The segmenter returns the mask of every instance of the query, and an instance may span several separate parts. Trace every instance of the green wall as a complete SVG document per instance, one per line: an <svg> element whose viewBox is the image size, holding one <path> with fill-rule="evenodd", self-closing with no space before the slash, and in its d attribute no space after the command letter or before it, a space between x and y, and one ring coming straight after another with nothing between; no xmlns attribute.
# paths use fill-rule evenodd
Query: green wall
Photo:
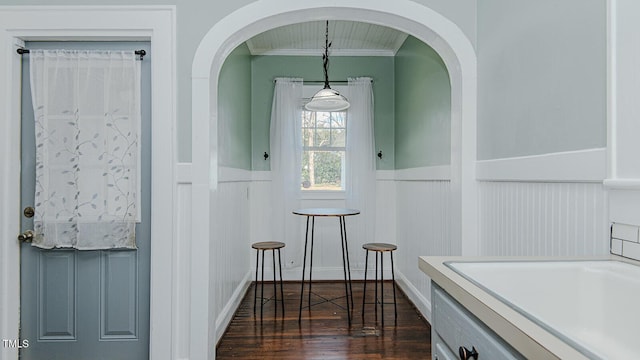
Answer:
<svg viewBox="0 0 640 360"><path fill-rule="evenodd" d="M219 164L221 166L251 170L251 104L252 100L251 91L252 82L251 75L251 55L247 46L243 44L235 49L226 59L221 70L218 84L219 94L218 118Z"/></svg>
<svg viewBox="0 0 640 360"><path fill-rule="evenodd" d="M323 76L321 56L253 56L251 61L252 75L252 124L251 128L252 136L252 170L270 170L269 161L264 160L263 155L265 151L269 152L269 135L270 118L274 87L273 80L277 77L299 77L309 80L322 80ZM375 136L376 150L382 150L384 155L383 159L378 161L377 166L378 170L390 170L394 168L394 135L394 95L393 90L394 86L393 57L365 57L335 56L330 58L330 80L345 80L349 77L364 76L371 76L374 80L373 88L374 96Z"/></svg>
<svg viewBox="0 0 640 360"><path fill-rule="evenodd" d="M138 0L134 2L127 0L0 0L0 5L37 5L52 6L65 5L88 6L102 6L161 5L176 6L176 36L175 43L176 47L177 75L176 93L177 101L177 161L182 162L191 162L192 140L191 111L192 102L191 95L191 75L193 59L196 50L205 34L219 21L240 8L257 0L214 1L208 0ZM412 2L425 7L430 11L435 11L450 20L459 27L474 45L476 36L476 0L412 0Z"/></svg>
<svg viewBox="0 0 640 360"><path fill-rule="evenodd" d="M409 36L397 53L395 59L395 168L399 169L450 164L451 114L451 90L448 72L441 58L432 48L413 37Z"/></svg>

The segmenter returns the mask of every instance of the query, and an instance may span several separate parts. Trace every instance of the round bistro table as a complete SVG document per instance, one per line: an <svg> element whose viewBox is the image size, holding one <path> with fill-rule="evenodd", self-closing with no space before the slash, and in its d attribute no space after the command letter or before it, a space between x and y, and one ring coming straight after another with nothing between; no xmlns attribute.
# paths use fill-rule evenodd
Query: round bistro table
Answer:
<svg viewBox="0 0 640 360"><path fill-rule="evenodd" d="M308 308L311 307L312 268L313 260L313 250L315 221L315 217L337 217L339 221L341 239L345 292L349 326L351 323L351 312L353 309L353 298L350 269L345 217L361 214L359 210L342 208L305 208L292 211L294 215L307 216L306 223L305 241L303 264L300 304L299 315L299 321L301 321L302 307L304 292L304 285L306 266L307 248L309 237L309 224L311 221L311 239L309 261L309 283Z"/></svg>

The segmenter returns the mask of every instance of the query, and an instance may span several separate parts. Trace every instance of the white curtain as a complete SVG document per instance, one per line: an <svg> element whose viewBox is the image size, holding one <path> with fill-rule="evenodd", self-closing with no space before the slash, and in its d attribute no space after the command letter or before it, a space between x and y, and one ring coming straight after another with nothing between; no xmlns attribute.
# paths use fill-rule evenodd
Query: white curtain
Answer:
<svg viewBox="0 0 640 360"><path fill-rule="evenodd" d="M133 51L96 51L30 50L30 72L36 134L36 180L34 229L36 234L32 245L43 248L108 249L115 248L135 248L135 224L140 218L139 194L140 128L140 64Z"/></svg>
<svg viewBox="0 0 640 360"><path fill-rule="evenodd" d="M286 243L285 254L285 267L294 267L299 265L303 255L302 246L303 242L300 229L300 217L291 213L300 206L301 169L302 155L301 122L303 80L298 78L277 78L275 84L270 127L270 152L272 183L271 193L273 206L271 211L274 241L281 241Z"/></svg>
<svg viewBox="0 0 640 360"><path fill-rule="evenodd" d="M360 253L362 243L375 241L376 175L374 125L374 103L372 87L372 79L368 77L348 78L348 93L350 105L347 116L346 155L346 204L348 208L354 208L362 211L359 216L349 217L349 234L354 234L353 239L349 243L351 248L350 253Z"/></svg>

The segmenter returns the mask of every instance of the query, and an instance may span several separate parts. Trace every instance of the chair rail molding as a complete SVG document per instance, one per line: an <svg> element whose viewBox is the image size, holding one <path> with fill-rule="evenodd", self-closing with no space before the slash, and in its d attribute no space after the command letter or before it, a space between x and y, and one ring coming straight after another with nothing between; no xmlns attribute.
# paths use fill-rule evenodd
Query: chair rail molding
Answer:
<svg viewBox="0 0 640 360"><path fill-rule="evenodd" d="M1 135L0 168L0 221L3 225L0 229L0 235L3 240L0 245L0 330L3 339L18 339L20 305L19 292L19 241L11 241L19 231L20 217L16 210L19 206L20 180L17 170L20 166L20 76L21 58L15 50L23 40L77 40L144 39L150 41L154 65L152 69L152 111L154 115L154 125L152 131L152 182L151 197L154 205L151 217L152 236L154 244L151 249L150 310L150 356L153 360L176 358L174 342L176 334L172 324L178 310L174 306L175 296L173 278L174 216L173 212L176 187L174 176L175 154L174 132L176 121L175 6L14 6L0 7L0 47L3 51L0 56L0 101L0 126L3 130ZM18 359L18 349L6 349L2 350L2 359Z"/></svg>

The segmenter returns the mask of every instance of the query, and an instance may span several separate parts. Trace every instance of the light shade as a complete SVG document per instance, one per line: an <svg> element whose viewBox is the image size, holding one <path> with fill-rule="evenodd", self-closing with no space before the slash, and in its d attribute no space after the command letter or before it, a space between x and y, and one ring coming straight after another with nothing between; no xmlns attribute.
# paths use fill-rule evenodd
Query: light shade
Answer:
<svg viewBox="0 0 640 360"><path fill-rule="evenodd" d="M348 109L350 105L346 98L337 91L330 88L326 87L317 92L305 106L306 109L310 111L323 112L340 111Z"/></svg>

